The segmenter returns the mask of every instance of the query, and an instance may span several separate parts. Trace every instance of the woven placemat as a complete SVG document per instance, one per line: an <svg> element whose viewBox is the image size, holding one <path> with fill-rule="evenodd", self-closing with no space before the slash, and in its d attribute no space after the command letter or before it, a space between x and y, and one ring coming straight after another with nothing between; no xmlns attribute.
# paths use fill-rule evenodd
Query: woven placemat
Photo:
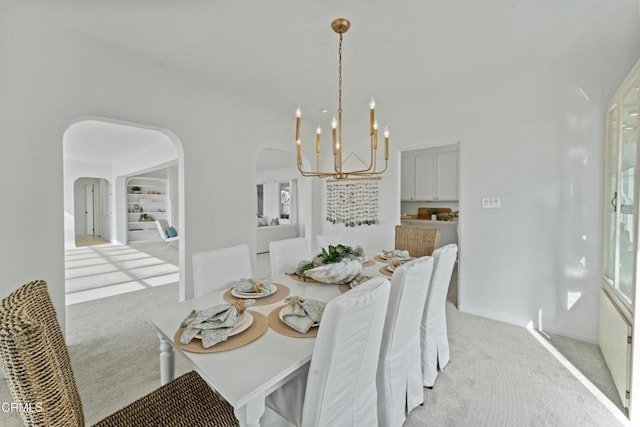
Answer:
<svg viewBox="0 0 640 427"><path fill-rule="evenodd" d="M268 305L285 299L290 293L290 289L286 286L278 283L274 283L277 287L277 291L270 295L266 297L260 298L255 299L253 306L257 306ZM237 298L231 294L231 288L224 293L223 298L227 303L233 303L239 300L244 300L241 298Z"/></svg>
<svg viewBox="0 0 640 427"><path fill-rule="evenodd" d="M270 312L268 316L269 324L270 328L274 331L282 335L290 337L299 338L312 338L317 336L318 331L319 327L313 327L305 334L300 333L291 328L281 321L279 317L280 311L287 305L283 305L276 308Z"/></svg>
<svg viewBox="0 0 640 427"><path fill-rule="evenodd" d="M375 265L375 263L372 259L368 259L361 265L364 267L369 267Z"/></svg>
<svg viewBox="0 0 640 427"><path fill-rule="evenodd" d="M253 322L248 329L234 336L230 337L226 340L206 349L202 346L202 342L198 339L194 339L186 345L179 342L184 328L179 328L174 337L174 344L183 350L196 353L212 353L230 350L246 345L262 336L269 329L269 320L263 314L250 310L246 310L253 315Z"/></svg>
<svg viewBox="0 0 640 427"><path fill-rule="evenodd" d="M372 258L377 262L378 262L386 264L387 262L387 260L383 259L380 255L376 255Z"/></svg>
<svg viewBox="0 0 640 427"><path fill-rule="evenodd" d="M288 274L288 276L295 280L300 282L311 283L322 283L311 278L307 278L303 280L301 277L294 273L295 274Z"/></svg>
<svg viewBox="0 0 640 427"><path fill-rule="evenodd" d="M380 272L388 276L392 276L393 274L394 273L389 270L388 270L387 266L386 266L379 268L379 272Z"/></svg>
<svg viewBox="0 0 640 427"><path fill-rule="evenodd" d="M338 285L338 286L341 293L344 293L350 290L351 288L352 287L348 284L342 284Z"/></svg>

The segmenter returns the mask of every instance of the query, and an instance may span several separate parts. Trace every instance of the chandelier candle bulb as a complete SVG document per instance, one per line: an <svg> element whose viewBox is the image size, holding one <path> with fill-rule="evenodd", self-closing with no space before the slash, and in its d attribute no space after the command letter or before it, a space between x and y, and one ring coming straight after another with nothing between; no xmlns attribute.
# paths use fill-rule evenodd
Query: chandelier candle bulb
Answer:
<svg viewBox="0 0 640 427"><path fill-rule="evenodd" d="M375 116L375 101L373 97L372 97L369 105L370 107L370 135L372 135L374 130Z"/></svg>
<svg viewBox="0 0 640 427"><path fill-rule="evenodd" d="M301 110L299 106L296 111L296 140L298 143L299 145L300 137L300 128L301 114Z"/></svg>
<svg viewBox="0 0 640 427"><path fill-rule="evenodd" d="M377 150L377 146L378 128L377 121L374 121L373 128L373 149L376 150Z"/></svg>
<svg viewBox="0 0 640 427"><path fill-rule="evenodd" d="M318 127L316 131L317 132L316 143L316 154L319 154L320 152L320 143L321 127Z"/></svg>
<svg viewBox="0 0 640 427"><path fill-rule="evenodd" d="M388 160L388 153L389 135L389 131L388 127L385 126L383 133L384 135L384 147L385 157L385 161Z"/></svg>

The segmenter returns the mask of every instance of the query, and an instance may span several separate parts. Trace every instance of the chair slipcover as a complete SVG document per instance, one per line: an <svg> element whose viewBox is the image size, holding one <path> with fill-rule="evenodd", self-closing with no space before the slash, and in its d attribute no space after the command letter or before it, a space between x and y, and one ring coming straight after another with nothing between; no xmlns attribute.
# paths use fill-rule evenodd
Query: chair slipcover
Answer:
<svg viewBox="0 0 640 427"><path fill-rule="evenodd" d="M375 277L334 299L327 304L323 315L309 368L267 397L267 405L288 420L298 426L364 427L377 426L377 394L375 380L381 341L390 288L389 281L381 277Z"/></svg>
<svg viewBox="0 0 640 427"><path fill-rule="evenodd" d="M422 257L396 269L391 279L391 288L380 352L377 376L378 408L378 425L385 427L399 427L404 423L407 413L424 402L421 359L420 334L422 319L433 267L433 257Z"/></svg>
<svg viewBox="0 0 640 427"><path fill-rule="evenodd" d="M193 268L194 296L196 297L215 290L220 290L225 288L233 281L244 278L252 278L252 272L249 248L247 244L241 244L236 246L200 252L193 255Z"/></svg>
<svg viewBox="0 0 640 427"><path fill-rule="evenodd" d="M438 374L438 366L443 369L450 360L446 321L446 313L445 309L447 293L457 255L457 244L449 244L438 249L433 252L434 266L429 292L423 316L421 331L423 386L432 388Z"/></svg>
<svg viewBox="0 0 640 427"><path fill-rule="evenodd" d="M297 238L287 239L269 242L270 264L272 278L286 273L295 271L299 262L310 259L308 247L305 238L299 237Z"/></svg>
<svg viewBox="0 0 640 427"><path fill-rule="evenodd" d="M327 249L329 245L335 246L339 244L345 244L345 238L344 234L326 234L324 235L316 235L316 239L318 247L318 253L323 248Z"/></svg>

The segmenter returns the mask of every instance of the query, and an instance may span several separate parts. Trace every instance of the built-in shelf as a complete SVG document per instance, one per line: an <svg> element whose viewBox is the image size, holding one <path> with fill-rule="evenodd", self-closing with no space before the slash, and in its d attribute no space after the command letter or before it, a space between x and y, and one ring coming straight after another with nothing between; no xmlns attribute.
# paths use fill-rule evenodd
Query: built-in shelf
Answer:
<svg viewBox="0 0 640 427"><path fill-rule="evenodd" d="M128 179L126 186L127 200L127 238L128 242L140 241L161 240L154 221L164 219L169 220L168 215L169 208L168 204L167 189L168 188L166 180L161 178L141 177L132 177ZM139 221L140 214L147 214L154 219L150 221ZM133 187L140 187L140 190L133 191Z"/></svg>

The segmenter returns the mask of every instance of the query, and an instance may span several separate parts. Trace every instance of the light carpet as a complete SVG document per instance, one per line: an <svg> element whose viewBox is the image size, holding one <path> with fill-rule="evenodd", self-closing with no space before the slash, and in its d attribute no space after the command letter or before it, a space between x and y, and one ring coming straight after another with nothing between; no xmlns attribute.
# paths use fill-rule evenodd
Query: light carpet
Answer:
<svg viewBox="0 0 640 427"><path fill-rule="evenodd" d="M451 362L439 376L433 390L425 389L426 405L413 411L405 426L618 426L625 425L616 414L616 408L599 400L546 349L531 331L526 329L459 312L449 303L447 309L451 354ZM88 423L93 423L159 386L159 346L156 334L141 314L145 309L177 299L178 292L176 283L68 306L67 315L67 339L74 370ZM17 413L0 412L0 426L17 426L22 424ZM187 371L190 367L184 358L176 353L176 375ZM0 385L0 402L12 402L5 382Z"/></svg>

